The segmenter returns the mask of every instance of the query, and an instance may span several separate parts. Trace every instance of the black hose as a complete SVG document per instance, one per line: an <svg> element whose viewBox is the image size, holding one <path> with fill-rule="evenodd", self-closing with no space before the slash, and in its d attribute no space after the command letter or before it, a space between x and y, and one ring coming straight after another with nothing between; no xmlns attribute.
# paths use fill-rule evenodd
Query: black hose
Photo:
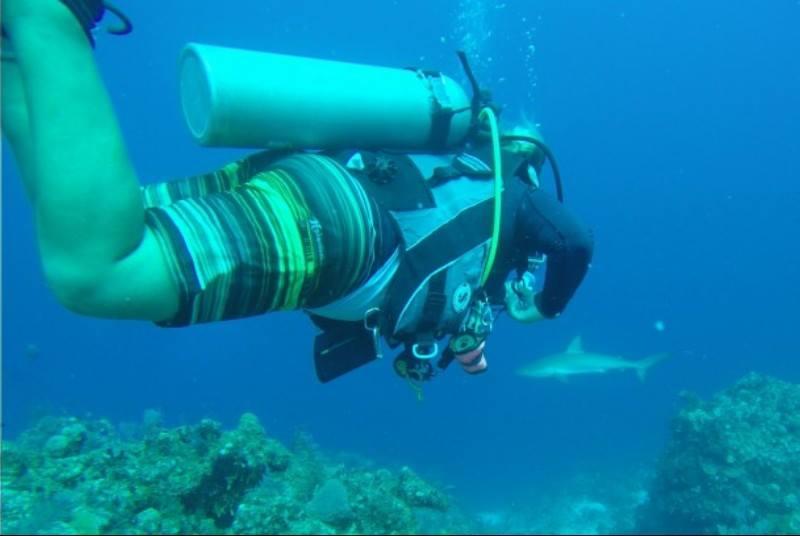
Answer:
<svg viewBox="0 0 800 536"><path fill-rule="evenodd" d="M472 103L472 108L473 124L476 124L479 116L481 105L481 92L480 87L468 61L466 54L463 50L459 50L457 53L463 69L470 83L473 92Z"/></svg>
<svg viewBox="0 0 800 536"><path fill-rule="evenodd" d="M108 1L106 0L103 3L106 9L114 14L120 21L121 25L117 26L112 26L107 28L108 33L116 35L125 35L131 33L133 29L133 26L129 18L118 8Z"/></svg>
<svg viewBox="0 0 800 536"><path fill-rule="evenodd" d="M556 192L559 202L564 203L562 182L559 168L556 160L553 154L547 145L539 139L530 136L520 135L502 135L500 140L507 141L518 141L531 143L541 150L549 161L553 172L556 188Z"/></svg>

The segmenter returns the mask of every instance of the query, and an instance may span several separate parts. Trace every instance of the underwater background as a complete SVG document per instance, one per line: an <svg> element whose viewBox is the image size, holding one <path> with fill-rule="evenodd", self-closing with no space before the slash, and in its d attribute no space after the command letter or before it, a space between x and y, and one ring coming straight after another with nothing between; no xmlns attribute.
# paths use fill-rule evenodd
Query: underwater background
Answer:
<svg viewBox="0 0 800 536"><path fill-rule="evenodd" d="M425 387L423 402L392 372L389 359L371 364L325 386L316 381L312 360L313 326L301 313L282 313L211 325L168 330L145 323L84 318L64 310L44 286L30 213L9 149L3 139L2 410L4 440L14 439L43 415L95 416L116 423L139 422L147 409L159 411L167 426L194 424L208 417L233 428L245 412L257 416L269 436L288 442L298 429L307 431L322 448L396 468L406 466L444 487L462 509L490 520L498 530L518 530L502 520L586 478L595 489L652 471L670 439L670 421L682 407L683 390L708 398L751 372L800 384L800 353L797 342L800 299L800 61L800 1L671 1L667 2L566 0L245 1L193 3L119 0L136 27L126 38L99 36L96 55L141 180L151 182L210 171L247 152L195 146L181 115L177 71L178 52L189 41L395 67L416 66L440 70L467 86L454 51L464 48L480 81L505 108L501 120L505 127L525 118L537 123L558 160L564 180L566 202L595 232L595 256L588 276L560 319L525 327L501 316L488 345L490 373L472 378L453 367ZM673 357L654 368L643 383L630 372L573 378L568 383L517 377L513 371L535 358L562 350L579 333L587 349L634 358L668 350Z"/></svg>

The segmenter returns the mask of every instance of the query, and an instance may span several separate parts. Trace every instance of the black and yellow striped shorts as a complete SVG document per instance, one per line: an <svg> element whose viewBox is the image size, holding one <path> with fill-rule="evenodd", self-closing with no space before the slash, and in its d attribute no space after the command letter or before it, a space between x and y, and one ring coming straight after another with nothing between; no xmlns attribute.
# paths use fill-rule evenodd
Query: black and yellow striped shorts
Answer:
<svg viewBox="0 0 800 536"><path fill-rule="evenodd" d="M211 174L143 187L147 225L154 231L179 289L180 307L176 316L159 325L178 326L251 316L271 311L323 306L345 295L359 286L376 270L380 261L382 219L376 206L346 169L330 157L313 154L295 154L272 161L266 159L266 153L259 153Z"/></svg>

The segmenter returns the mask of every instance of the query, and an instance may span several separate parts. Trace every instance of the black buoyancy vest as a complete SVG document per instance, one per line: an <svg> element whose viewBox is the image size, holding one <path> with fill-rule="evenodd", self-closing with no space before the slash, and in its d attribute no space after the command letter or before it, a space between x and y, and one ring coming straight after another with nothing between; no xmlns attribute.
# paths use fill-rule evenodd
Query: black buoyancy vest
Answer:
<svg viewBox="0 0 800 536"><path fill-rule="evenodd" d="M379 354L377 329L393 349L397 344L437 346L434 341L457 331L480 285L480 277L491 241L494 204L494 185L490 149L449 155L410 154L364 151L350 151L332 155L353 175L381 209L387 211L396 228L400 243L400 255L395 258L392 276L381 283L381 300L363 308L377 314L375 319L337 320L327 314L336 308L336 303L309 312L313 322L324 331L324 344L332 347L343 343L337 333L350 340L360 336L370 338L374 344L374 355L355 360L354 368L374 359ZM506 225L515 212L506 209L518 206L523 188L511 187L510 181L518 180L520 167L529 163L525 156L505 151L502 156L504 181L502 217ZM337 363L335 377L349 370L344 363ZM370 346L365 339L359 347L366 348ZM500 256L506 254L501 241ZM317 358L318 376L325 381L320 371ZM315 359L321 349L315 346Z"/></svg>

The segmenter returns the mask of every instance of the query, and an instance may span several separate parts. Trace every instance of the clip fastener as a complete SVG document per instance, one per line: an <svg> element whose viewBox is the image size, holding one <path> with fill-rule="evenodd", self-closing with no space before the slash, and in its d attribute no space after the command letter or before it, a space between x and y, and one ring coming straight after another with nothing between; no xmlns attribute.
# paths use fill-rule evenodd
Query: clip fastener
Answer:
<svg viewBox="0 0 800 536"><path fill-rule="evenodd" d="M435 342L429 343L416 343L412 345L412 355L418 359L427 360L432 359L438 355L439 351L438 347L438 343L434 341ZM425 350L428 349L427 353Z"/></svg>

